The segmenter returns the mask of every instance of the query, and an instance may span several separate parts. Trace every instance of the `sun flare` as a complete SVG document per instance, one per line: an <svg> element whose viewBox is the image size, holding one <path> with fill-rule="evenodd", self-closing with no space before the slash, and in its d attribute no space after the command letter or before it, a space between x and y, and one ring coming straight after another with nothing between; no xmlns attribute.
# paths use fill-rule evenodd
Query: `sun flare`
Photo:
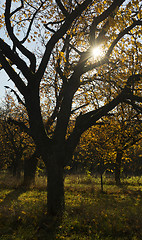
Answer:
<svg viewBox="0 0 142 240"><path fill-rule="evenodd" d="M92 51L93 53L93 57L96 58L101 57L101 51L102 53L100 46L96 47L94 47Z"/></svg>

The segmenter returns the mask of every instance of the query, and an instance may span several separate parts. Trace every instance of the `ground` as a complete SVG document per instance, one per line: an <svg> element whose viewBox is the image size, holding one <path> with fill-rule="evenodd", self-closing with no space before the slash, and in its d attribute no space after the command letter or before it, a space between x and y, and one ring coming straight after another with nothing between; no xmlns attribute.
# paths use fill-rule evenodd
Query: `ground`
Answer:
<svg viewBox="0 0 142 240"><path fill-rule="evenodd" d="M105 177L104 182L104 192L100 192L100 178L92 177L84 175L71 175L66 177L65 182L65 191L66 209L62 219L59 220L55 219L49 219L46 210L46 202L47 198L46 187L46 181L44 177L37 178L35 186L28 190L18 186L20 185L12 177L1 174L0 177L0 240L49 240L55 239L78 240L138 240L142 239L142 177L133 177L123 180L123 184L119 187L115 185L113 178L109 178Z"/></svg>

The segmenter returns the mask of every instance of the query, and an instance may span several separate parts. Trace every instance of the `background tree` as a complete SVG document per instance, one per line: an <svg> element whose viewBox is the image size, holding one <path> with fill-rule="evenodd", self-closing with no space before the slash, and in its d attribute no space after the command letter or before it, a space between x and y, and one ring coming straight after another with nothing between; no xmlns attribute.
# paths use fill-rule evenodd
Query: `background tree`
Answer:
<svg viewBox="0 0 142 240"><path fill-rule="evenodd" d="M131 106L129 107L124 104L120 104L117 108L117 112L114 116L109 125L106 131L106 135L107 134L109 139L109 143L113 152L114 152L115 160L115 180L117 185L121 184L120 177L121 173L124 165L126 162L128 149L130 148L142 139L142 124L140 119L141 115L135 113Z"/></svg>
<svg viewBox="0 0 142 240"><path fill-rule="evenodd" d="M131 160L129 164L124 166L124 172L126 176L139 176L139 178L142 174L142 163L141 165L142 161L142 143L141 141L137 143L131 147L128 151L128 156Z"/></svg>
<svg viewBox="0 0 142 240"><path fill-rule="evenodd" d="M17 123L19 119L23 119L21 120L26 123L26 119L24 119L24 109L16 106L14 100L11 96L7 94L5 98L3 106L1 109L1 115L0 113L1 119L0 125L1 127L1 154L3 158L7 160L7 168L13 171L13 176L17 176L17 178L21 178L21 173L24 172L24 185L30 184L30 178L32 183L34 180L34 175L36 171L36 159L34 151L37 153L37 151L35 151L35 145L31 137L26 133L22 131L21 130L19 126L15 125L15 121ZM32 166L30 169L30 166L31 160L32 162ZM32 160L34 156L35 158L33 162ZM12 121L10 120L13 119ZM27 166L28 163L28 168Z"/></svg>
<svg viewBox="0 0 142 240"><path fill-rule="evenodd" d="M79 1L64 1L56 0L55 2L49 1L19 1L13 4L13 0L6 0L1 7L2 14L1 21L5 27L8 38L10 41L0 38L0 60L1 66L6 72L14 83L19 92L15 92L18 99L26 108L29 119L29 130L47 168L48 182L48 214L55 215L64 209L64 168L72 157L75 148L83 132L99 121L112 110L121 102L125 100L137 110L141 110L140 104L142 99L139 86L141 86L139 62L139 55L135 60L134 73L132 74L128 71L131 67L131 59L127 59L127 42L129 45L129 56L131 51L135 51L133 40L136 36L137 43L137 47L140 48L140 43L139 36L141 23L139 1L133 1L128 3L123 0L105 1L100 2L91 0ZM55 100L51 108L52 112L45 126L42 116L40 97L40 84L46 81L52 83ZM36 42L36 50L41 52L41 59L39 60L28 42ZM68 135L69 122L74 118L75 126L72 132ZM94 57L93 53L94 47L99 47L102 54ZM46 94L46 100L51 97L49 90ZM111 97L107 96L111 91Z"/></svg>
<svg viewBox="0 0 142 240"><path fill-rule="evenodd" d="M114 155L115 155L109 140L109 136L107 133L106 128L108 128L108 124L107 122L98 126L92 127L83 134L82 135L79 143L75 151L74 155L74 159L72 165L73 171L76 170L74 166L78 166L78 170L85 172L86 170L93 174L99 174L101 178L101 189L103 192L103 174L107 171L113 171L114 165Z"/></svg>

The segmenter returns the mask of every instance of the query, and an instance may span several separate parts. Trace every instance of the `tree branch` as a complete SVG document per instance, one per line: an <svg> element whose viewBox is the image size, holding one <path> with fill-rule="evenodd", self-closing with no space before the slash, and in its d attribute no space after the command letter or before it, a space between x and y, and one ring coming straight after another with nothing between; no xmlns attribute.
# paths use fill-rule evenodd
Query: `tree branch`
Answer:
<svg viewBox="0 0 142 240"><path fill-rule="evenodd" d="M89 65L85 67L83 67L83 64L82 65L82 73L80 74L83 74L95 68L100 66L101 65L108 63L109 61L108 59L113 50L113 49L120 39L132 29L136 26L138 25L142 25L142 21L138 20L139 21L134 21L131 25L118 34L117 38L113 41L110 47L105 55L101 60ZM83 62L84 60L84 63L91 57L90 52L91 52L91 48L90 48L86 51L87 52L82 54L84 55L82 55L84 59L80 61L82 63L83 63ZM79 64L75 67L77 68Z"/></svg>
<svg viewBox="0 0 142 240"><path fill-rule="evenodd" d="M10 65L8 61L6 59L2 53L1 49L0 52L0 61L4 70L6 71L9 76L15 84L18 89L23 96L25 95L26 87L26 86L19 76Z"/></svg>
<svg viewBox="0 0 142 240"><path fill-rule="evenodd" d="M17 47L30 61L30 67L33 72L35 72L36 64L36 59L34 54L29 51L29 50L24 47L16 37L13 32L13 28L11 26L11 20L10 22L11 13L10 15L11 3L13 1L9 0L6 0L5 17L6 28L10 38L11 38L12 41L15 47Z"/></svg>
<svg viewBox="0 0 142 240"><path fill-rule="evenodd" d="M104 116L108 116L106 115L112 110L120 103L126 101L127 97L128 98L130 90L129 85L132 80L132 77L137 79L138 81L139 77L139 75L137 78L137 75L133 75L128 78L126 85L119 95L109 102L103 106L95 110L88 112L84 114L80 114L77 119L75 127L73 131L70 135L66 142L67 146L67 151L69 151L68 146L72 146L72 150L70 151L74 151L74 149L82 133L90 127L96 124L96 122ZM130 104L132 105L131 102Z"/></svg>
<svg viewBox="0 0 142 240"><path fill-rule="evenodd" d="M106 55L107 59L109 57L113 49L120 39L132 29L136 26L138 25L142 25L142 21L138 20L139 21L134 21L130 26L126 28L121 32L119 33L117 37L113 42L107 52Z"/></svg>
<svg viewBox="0 0 142 240"><path fill-rule="evenodd" d="M71 113L72 114L76 111L80 109L89 105L91 103L87 103L85 104L84 104L72 110Z"/></svg>
<svg viewBox="0 0 142 240"><path fill-rule="evenodd" d="M22 73L27 79L31 78L30 79L34 76L31 75L33 75L30 70L26 64L18 55L18 54L11 50L11 49L7 43L5 43L0 37L0 49L5 56L13 63L11 64L14 64L18 67L19 71L20 69Z"/></svg>
<svg viewBox="0 0 142 240"><path fill-rule="evenodd" d="M13 92L17 99L19 103L21 103L24 107L25 105L25 104L19 96L14 89L12 89L8 86L4 86L5 88L10 89L11 92Z"/></svg>
<svg viewBox="0 0 142 240"><path fill-rule="evenodd" d="M120 7L125 0L114 0L112 4L101 14L97 17L94 17L93 21L90 27L90 37L91 45L94 45L95 43L95 34L96 28L99 23L103 21L115 11L115 9ZM108 22L104 25L106 26L106 24L108 25L109 22L107 21ZM98 40L100 39L101 35L100 36Z"/></svg>
<svg viewBox="0 0 142 240"><path fill-rule="evenodd" d="M92 1L93 0L85 0L82 4L77 7L66 19L64 23L60 28L51 38L48 42L46 46L45 52L44 54L41 62L37 72L36 74L38 79L41 79L44 73L46 68L52 51L55 45L58 41L59 39L63 37L66 32L70 27L72 23L75 19L81 15L81 14Z"/></svg>
<svg viewBox="0 0 142 240"><path fill-rule="evenodd" d="M127 98L124 102L132 106L138 113L142 113L142 107L139 106L132 101L131 102L128 98L128 101Z"/></svg>
<svg viewBox="0 0 142 240"><path fill-rule="evenodd" d="M65 17L68 17L69 15L68 11L67 11L60 0L56 0L56 2L61 11Z"/></svg>
<svg viewBox="0 0 142 240"><path fill-rule="evenodd" d="M30 136L32 137L32 132L31 134L30 128L27 127L24 123L24 122L13 120L15 119L9 118L8 118L7 122L10 123L15 124L13 125L19 126L19 127L21 131L26 133Z"/></svg>
<svg viewBox="0 0 142 240"><path fill-rule="evenodd" d="M14 11L10 13L10 17L15 14L15 13L19 11L24 7L24 3L23 0L21 0L21 6L15 9Z"/></svg>
<svg viewBox="0 0 142 240"><path fill-rule="evenodd" d="M25 42L29 35L32 25L36 15L41 8L44 4L46 1L45 1L43 2L42 2L40 6L35 12L33 15L28 28L26 36L23 38L24 39L19 42L22 44Z"/></svg>

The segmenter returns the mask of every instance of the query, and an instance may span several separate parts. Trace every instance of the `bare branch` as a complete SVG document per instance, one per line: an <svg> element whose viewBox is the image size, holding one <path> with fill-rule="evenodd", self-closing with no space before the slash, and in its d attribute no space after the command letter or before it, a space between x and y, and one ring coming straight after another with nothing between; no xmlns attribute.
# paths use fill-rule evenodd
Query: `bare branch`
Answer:
<svg viewBox="0 0 142 240"><path fill-rule="evenodd" d="M32 25L36 15L46 1L42 2L42 3L38 9L37 9L33 15L28 28L26 36L23 38L24 39L19 42L22 44L27 40L27 39L29 35Z"/></svg>
<svg viewBox="0 0 142 240"><path fill-rule="evenodd" d="M21 93L22 94L24 95L26 90L26 86L19 76L18 75L10 65L8 61L6 59L4 55L3 56L1 49L0 52L0 61L3 67L3 68L7 73L12 80L15 84L18 89Z"/></svg>
<svg viewBox="0 0 142 240"><path fill-rule="evenodd" d="M26 64L18 55L18 54L11 50L11 49L7 43L5 43L0 37L0 48L2 52L12 63L13 64L14 64L19 68L17 69L21 70L22 74L28 79L29 77L32 78L32 75L30 70Z"/></svg>
<svg viewBox="0 0 142 240"><path fill-rule="evenodd" d="M67 11L60 0L56 0L56 2L58 6L62 12L65 17L68 17L69 15L68 11Z"/></svg>
<svg viewBox="0 0 142 240"><path fill-rule="evenodd" d="M13 32L13 28L12 28L10 19L11 15L10 13L11 5L11 0L6 0L5 17L6 28L10 38L11 38L12 41L15 47L17 47L30 61L30 65L31 63L30 67L33 72L35 72L36 64L36 59L34 54L29 51L29 50L24 47L16 37Z"/></svg>
<svg viewBox="0 0 142 240"><path fill-rule="evenodd" d="M15 14L15 13L19 11L24 7L24 3L23 0L21 0L21 6L15 9L14 11L10 13L10 17Z"/></svg>
<svg viewBox="0 0 142 240"><path fill-rule="evenodd" d="M79 110L84 107L88 106L90 103L85 103L87 104L83 104L83 105L78 107L78 108L72 110L71 113L72 115L75 111Z"/></svg>

